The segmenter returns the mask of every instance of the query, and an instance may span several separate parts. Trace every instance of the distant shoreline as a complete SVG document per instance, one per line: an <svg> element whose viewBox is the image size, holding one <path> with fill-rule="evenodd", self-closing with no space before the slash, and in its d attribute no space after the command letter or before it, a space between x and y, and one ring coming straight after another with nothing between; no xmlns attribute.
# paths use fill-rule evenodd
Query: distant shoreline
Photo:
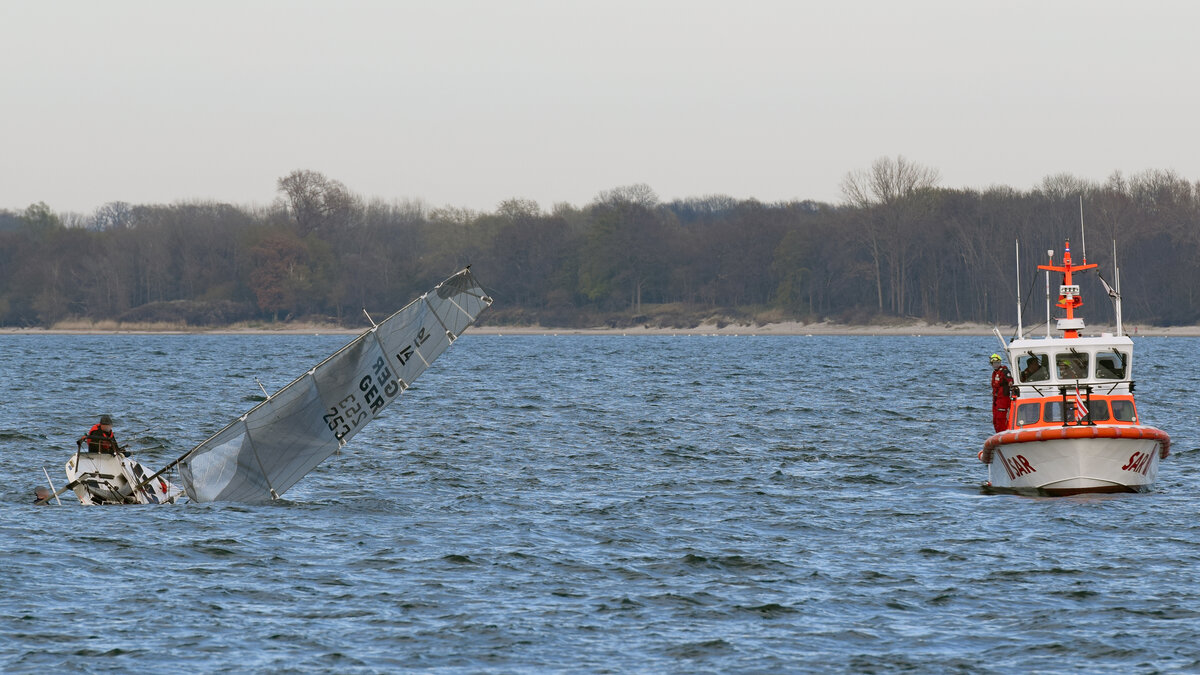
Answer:
<svg viewBox="0 0 1200 675"><path fill-rule="evenodd" d="M486 325L470 327L469 333L500 336L543 335L686 335L763 336L782 335L799 336L814 335L877 336L991 336L994 329L990 326L976 323L932 324L921 322L902 324L855 325L824 322L816 323L782 322L759 325L740 324L704 324L691 328L666 328L639 326L620 328L599 327L591 328L566 328ZM365 329L316 324L282 324L278 326L235 326L214 328L144 325L124 325L107 323L94 326L75 325L49 328L22 328L0 327L0 335L114 335L118 334L183 335L213 334L220 335L359 334ZM1200 337L1200 326L1159 327L1155 326L1127 325L1126 334L1131 337ZM1086 336L1114 331L1112 326L1098 326L1084 332ZM1015 326L1002 326L998 329L1006 339L1015 334ZM1033 336L1045 335L1043 329L1033 331Z"/></svg>

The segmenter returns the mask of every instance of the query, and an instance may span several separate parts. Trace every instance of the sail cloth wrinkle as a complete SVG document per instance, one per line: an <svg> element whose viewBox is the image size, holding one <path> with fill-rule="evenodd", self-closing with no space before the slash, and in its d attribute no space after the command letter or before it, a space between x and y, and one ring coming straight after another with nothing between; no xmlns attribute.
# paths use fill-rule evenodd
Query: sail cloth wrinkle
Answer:
<svg viewBox="0 0 1200 675"><path fill-rule="evenodd" d="M195 501L265 501L284 492L354 436L407 388L491 303L468 269L459 272L363 334L188 453L179 463L181 478L189 498Z"/></svg>

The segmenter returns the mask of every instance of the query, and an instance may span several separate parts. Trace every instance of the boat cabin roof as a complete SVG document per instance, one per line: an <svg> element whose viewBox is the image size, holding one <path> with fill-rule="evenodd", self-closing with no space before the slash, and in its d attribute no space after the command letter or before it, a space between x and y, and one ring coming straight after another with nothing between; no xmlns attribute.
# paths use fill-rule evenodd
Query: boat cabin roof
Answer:
<svg viewBox="0 0 1200 675"><path fill-rule="evenodd" d="M1039 349L1074 347L1078 349L1107 346L1121 346L1129 350L1133 344L1132 339L1125 335L1117 336L1106 333L1099 336L1091 337L1067 338L1058 337L1044 338L1024 338L1012 340L1009 344L1009 350L1013 352L1026 349Z"/></svg>

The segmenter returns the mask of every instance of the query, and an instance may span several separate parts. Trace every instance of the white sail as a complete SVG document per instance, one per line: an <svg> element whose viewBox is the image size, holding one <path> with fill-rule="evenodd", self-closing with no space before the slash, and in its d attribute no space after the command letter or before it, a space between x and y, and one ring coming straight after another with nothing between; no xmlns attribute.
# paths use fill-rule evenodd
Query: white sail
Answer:
<svg viewBox="0 0 1200 675"><path fill-rule="evenodd" d="M360 336L189 452L178 462L184 488L192 501L261 501L278 497L356 434L398 396L492 303L468 269L464 269Z"/></svg>

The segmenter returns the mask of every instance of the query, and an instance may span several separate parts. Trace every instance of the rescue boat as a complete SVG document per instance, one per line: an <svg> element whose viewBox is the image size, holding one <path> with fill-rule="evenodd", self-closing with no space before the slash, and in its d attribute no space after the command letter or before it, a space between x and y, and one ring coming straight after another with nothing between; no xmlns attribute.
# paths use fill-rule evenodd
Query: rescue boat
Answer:
<svg viewBox="0 0 1200 675"><path fill-rule="evenodd" d="M1083 299L1072 275L1099 267L1088 263L1084 252L1082 265L1073 264L1069 240L1065 243L1062 263L1054 266L1053 251L1049 251L1049 264L1037 266L1047 274L1047 335L1043 338L1022 337L1019 295L1018 300L1018 337L1004 346L1014 383L1007 427L987 439L977 457L990 468L987 486L991 490L1057 496L1090 493L1143 492L1153 488L1160 462L1169 455L1170 439L1166 432L1142 423L1134 397L1135 391L1133 341L1122 332L1118 275L1116 289L1100 278L1114 302L1117 332L1090 337L1080 336L1085 323L1074 315ZM1055 320L1055 330L1062 334L1054 337L1050 332L1050 273L1061 273L1057 305L1066 315Z"/></svg>

